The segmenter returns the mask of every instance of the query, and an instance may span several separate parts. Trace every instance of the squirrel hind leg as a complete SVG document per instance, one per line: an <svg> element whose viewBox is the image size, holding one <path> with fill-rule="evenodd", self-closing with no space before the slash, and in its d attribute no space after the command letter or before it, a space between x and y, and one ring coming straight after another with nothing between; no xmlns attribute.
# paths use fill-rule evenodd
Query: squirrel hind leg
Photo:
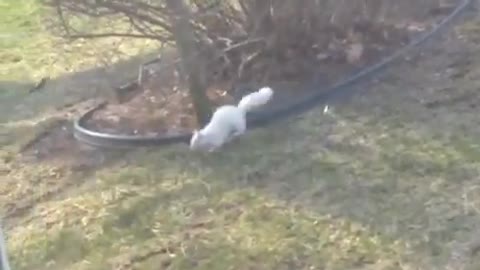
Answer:
<svg viewBox="0 0 480 270"><path fill-rule="evenodd" d="M210 146L207 150L207 152L211 153L216 152L218 152L216 151L220 148L216 146Z"/></svg>
<svg viewBox="0 0 480 270"><path fill-rule="evenodd" d="M230 138L231 139L233 139L240 136L244 134L246 130L246 128L240 128L235 130L231 133Z"/></svg>
<svg viewBox="0 0 480 270"><path fill-rule="evenodd" d="M236 136L237 136L241 135L245 133L247 128L246 125L246 119L245 121L241 121L235 128L233 132Z"/></svg>

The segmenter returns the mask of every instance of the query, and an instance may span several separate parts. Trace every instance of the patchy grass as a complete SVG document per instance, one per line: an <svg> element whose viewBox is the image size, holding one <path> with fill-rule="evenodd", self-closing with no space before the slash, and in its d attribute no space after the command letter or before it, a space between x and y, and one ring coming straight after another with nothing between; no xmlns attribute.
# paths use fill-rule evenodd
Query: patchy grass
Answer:
<svg viewBox="0 0 480 270"><path fill-rule="evenodd" d="M142 162L117 171L105 170L97 175L98 182L94 190L57 202L48 202L39 207L39 215L34 219L47 220L47 227L32 221L30 228L18 227L11 231L13 254L18 254L14 263L18 269L47 269L41 263L50 262L48 269L106 269L123 266L138 269L158 269L159 265L176 269L225 269L231 267L238 269L258 268L263 269L324 267L331 269L344 269L367 264L380 269L394 269L401 260L404 244L382 236L357 223L325 215L319 215L305 209L297 208L247 187L239 187L232 189L230 183L217 179L215 174L192 175L183 171L190 166L178 167L177 163L162 159L163 165ZM151 153L142 153L141 156L163 158ZM70 245L74 239L76 244Z"/></svg>
<svg viewBox="0 0 480 270"><path fill-rule="evenodd" d="M480 153L476 139L478 132L473 124L478 115L475 109L460 103L438 109L426 109L422 101L436 96L427 92L447 85L457 90L445 96L473 90L478 83L474 68L462 78L439 77L437 73L449 63L451 54L429 57L416 67L405 64L391 72L404 80L387 79L384 83L369 86L371 92L340 105L327 115L316 109L294 123L282 123L266 130L252 132L221 152L210 155L190 152L183 146L115 153L117 159L101 168L79 172L66 165L48 161L26 162L17 151L35 135L64 117L55 108L71 95L77 95L93 77L83 77L80 84L69 71L83 71L86 67L99 65L99 55L89 53L91 46L109 43L74 43L61 45L71 49L69 54L58 53L58 39L43 30L41 24L21 22L41 20L42 10L35 1L14 2L3 0L1 10L5 23L0 27L39 34L4 43L2 53L23 56L18 63L2 57L2 75L9 81L55 73L61 89L47 88L43 94L24 96L13 91L0 96L1 124L0 143L3 153L0 162L0 209L4 210L9 251L14 269L339 269L445 269L475 269L475 254L464 253L457 262L451 256L477 235L480 216L480 190L478 182ZM134 54L147 47L132 44L127 52ZM21 44L28 40L40 50L29 50ZM473 47L460 50L468 56L478 54ZM30 112L19 117L15 114L17 106ZM476 56L471 66L480 66ZM75 91L67 87L75 80ZM101 46L100 52L112 47ZM51 63L58 63L57 72Z"/></svg>
<svg viewBox="0 0 480 270"><path fill-rule="evenodd" d="M0 96L2 103L0 110L0 122L13 121L19 118L31 118L52 109L56 109L66 104L76 103L85 98L90 98L94 95L105 94L112 86L120 83L118 74L123 74L123 80L132 78L139 64L145 59L145 55L151 54L159 46L156 42L136 39L112 38L93 40L88 41L81 39L69 42L54 34L50 28L51 22L46 20L46 16L52 16L51 11L43 7L40 0L28 0L22 1L0 0L0 14L1 18L0 33ZM46 77L50 78L45 87L39 93L27 94L40 79ZM84 23L83 27L94 27ZM83 25L81 21L76 23Z"/></svg>

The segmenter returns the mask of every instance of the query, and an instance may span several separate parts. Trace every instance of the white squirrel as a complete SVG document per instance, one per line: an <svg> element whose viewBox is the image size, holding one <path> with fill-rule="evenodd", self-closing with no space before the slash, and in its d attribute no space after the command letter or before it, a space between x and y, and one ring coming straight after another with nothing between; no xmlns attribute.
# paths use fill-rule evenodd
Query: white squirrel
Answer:
<svg viewBox="0 0 480 270"><path fill-rule="evenodd" d="M255 92L251 93L243 97L240 101L237 106L231 105L224 105L216 109L210 121L203 129L194 131L190 141L190 149L195 150L200 149L207 150L211 153L226 143L246 132L246 113L259 107L266 104L272 97L274 91L269 87L264 87Z"/></svg>

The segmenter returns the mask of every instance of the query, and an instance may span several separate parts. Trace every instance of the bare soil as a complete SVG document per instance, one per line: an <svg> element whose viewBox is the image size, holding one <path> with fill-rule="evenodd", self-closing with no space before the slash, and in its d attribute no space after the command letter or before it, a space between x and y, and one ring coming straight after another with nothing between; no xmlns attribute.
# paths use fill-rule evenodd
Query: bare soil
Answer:
<svg viewBox="0 0 480 270"><path fill-rule="evenodd" d="M19 148L19 160L27 164L39 165L46 164L53 164L59 168L67 169L73 172L88 173L92 172L101 167L111 160L112 156L109 152L102 149L95 148L77 141L73 134L73 119L80 114L85 112L96 106L97 102L94 99L74 104L68 104L51 115L50 123L43 128L37 128L39 129L34 136Z"/></svg>
<svg viewBox="0 0 480 270"><path fill-rule="evenodd" d="M87 145L77 142L73 136L72 127L72 123L68 121L61 121L60 123L40 137L29 147L23 151L22 156L23 160L29 162L46 162L55 164L60 167L67 167L74 171L79 171L92 170L101 167L105 160L105 157L97 150Z"/></svg>

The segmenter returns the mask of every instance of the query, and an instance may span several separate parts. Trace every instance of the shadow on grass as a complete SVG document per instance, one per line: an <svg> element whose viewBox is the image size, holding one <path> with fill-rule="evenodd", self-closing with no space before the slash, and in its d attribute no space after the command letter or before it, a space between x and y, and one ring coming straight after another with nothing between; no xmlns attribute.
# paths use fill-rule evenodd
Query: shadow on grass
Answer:
<svg viewBox="0 0 480 270"><path fill-rule="evenodd" d="M136 78L139 66L147 60L150 60L153 55L147 54L120 61L112 65L107 68L99 67L64 75L57 78L48 80L43 88L30 94L29 91L37 82L0 82L0 119L0 123L13 122L34 118L52 112L88 99L102 97L111 98L111 90Z"/></svg>
<svg viewBox="0 0 480 270"><path fill-rule="evenodd" d="M31 82L0 81L0 175L4 176L7 180L2 183L1 192L5 194L0 201L2 212L8 216L22 216L27 213L39 202L55 198L69 188L81 186L99 167L117 164L124 154L116 151L105 151L91 149L80 144L74 139L71 133L72 120L88 108L90 99L102 97L109 97L111 89L134 78L140 64L153 55L142 55L118 62L108 68L94 68L80 72L68 74L47 81L44 87L32 93L28 93L35 83ZM22 160L26 153L32 161ZM45 154L50 158L44 159Z"/></svg>

